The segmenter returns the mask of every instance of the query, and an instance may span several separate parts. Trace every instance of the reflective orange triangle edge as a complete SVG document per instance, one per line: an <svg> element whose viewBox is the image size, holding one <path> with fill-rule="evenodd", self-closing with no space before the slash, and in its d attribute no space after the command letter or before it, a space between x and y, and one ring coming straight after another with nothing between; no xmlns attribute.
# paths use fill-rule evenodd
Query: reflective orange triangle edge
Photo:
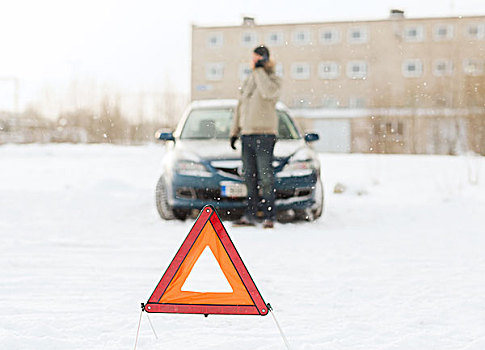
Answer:
<svg viewBox="0 0 485 350"><path fill-rule="evenodd" d="M268 314L268 308L233 243L223 225L214 207L207 205L201 211L195 223L159 282L146 304L142 304L143 310L150 313L164 313L197 314L254 315L259 315L264 316ZM198 236L209 220L213 228L235 268L254 304L252 305L238 305L184 304L162 303L160 301L175 275L196 241Z"/></svg>

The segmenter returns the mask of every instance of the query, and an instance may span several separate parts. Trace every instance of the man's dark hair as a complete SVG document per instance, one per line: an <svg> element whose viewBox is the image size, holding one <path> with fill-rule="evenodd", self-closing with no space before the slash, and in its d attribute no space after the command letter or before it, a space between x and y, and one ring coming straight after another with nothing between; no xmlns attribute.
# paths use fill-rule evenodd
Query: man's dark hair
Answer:
<svg viewBox="0 0 485 350"><path fill-rule="evenodd" d="M270 55L268 48L263 45L256 47L253 52L261 56L265 59L268 60Z"/></svg>

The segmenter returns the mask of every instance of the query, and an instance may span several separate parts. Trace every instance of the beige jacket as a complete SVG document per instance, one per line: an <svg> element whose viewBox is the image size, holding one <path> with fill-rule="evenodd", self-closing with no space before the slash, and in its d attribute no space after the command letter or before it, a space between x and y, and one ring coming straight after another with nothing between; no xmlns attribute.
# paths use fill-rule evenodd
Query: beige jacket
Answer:
<svg viewBox="0 0 485 350"><path fill-rule="evenodd" d="M239 100L234 117L230 134L232 136L258 134L277 134L278 123L275 105L280 95L281 85L281 79L275 75L271 65L264 68L256 68L246 80L241 88Z"/></svg>

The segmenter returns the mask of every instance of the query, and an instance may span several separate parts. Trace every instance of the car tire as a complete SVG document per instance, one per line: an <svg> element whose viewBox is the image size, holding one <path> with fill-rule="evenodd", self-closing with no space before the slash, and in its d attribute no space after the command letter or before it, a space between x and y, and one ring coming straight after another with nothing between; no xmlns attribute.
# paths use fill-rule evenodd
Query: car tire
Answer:
<svg viewBox="0 0 485 350"><path fill-rule="evenodd" d="M321 217L324 211L324 190L322 182L320 178L319 177L314 189L315 193L315 198L316 198L314 206L312 207L313 219L315 220Z"/></svg>
<svg viewBox="0 0 485 350"><path fill-rule="evenodd" d="M171 207L168 201L168 190L165 183L163 177L160 177L156 187L156 204L157 210L161 218L165 220L172 220L176 219L184 221L187 217L189 213L189 210L179 209L175 209Z"/></svg>
<svg viewBox="0 0 485 350"><path fill-rule="evenodd" d="M186 220L190 213L190 211L189 210L181 209L172 209L173 214L175 218L179 220L184 221Z"/></svg>
<svg viewBox="0 0 485 350"><path fill-rule="evenodd" d="M324 194L322 182L319 178L314 188L315 202L313 206L309 208L303 209L294 209L295 215L295 220L301 220L310 222L315 220L322 216L323 212L324 204Z"/></svg>
<svg viewBox="0 0 485 350"><path fill-rule="evenodd" d="M310 208L307 208L303 209L296 209L294 210L295 214L294 216L294 220L299 221L306 221L310 222L315 220L314 213L313 215L313 210Z"/></svg>

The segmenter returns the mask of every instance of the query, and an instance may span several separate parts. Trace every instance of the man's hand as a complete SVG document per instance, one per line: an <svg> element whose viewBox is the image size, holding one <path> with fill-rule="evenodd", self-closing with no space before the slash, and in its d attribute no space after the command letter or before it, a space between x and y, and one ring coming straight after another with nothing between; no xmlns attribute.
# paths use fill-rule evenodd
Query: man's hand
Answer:
<svg viewBox="0 0 485 350"><path fill-rule="evenodd" d="M236 150L236 148L235 143L238 137L236 136L231 136L230 140L230 144L232 149Z"/></svg>
<svg viewBox="0 0 485 350"><path fill-rule="evenodd" d="M267 60L267 58L253 52L253 55L251 63L251 69L253 70L260 67L264 67L264 65Z"/></svg>

